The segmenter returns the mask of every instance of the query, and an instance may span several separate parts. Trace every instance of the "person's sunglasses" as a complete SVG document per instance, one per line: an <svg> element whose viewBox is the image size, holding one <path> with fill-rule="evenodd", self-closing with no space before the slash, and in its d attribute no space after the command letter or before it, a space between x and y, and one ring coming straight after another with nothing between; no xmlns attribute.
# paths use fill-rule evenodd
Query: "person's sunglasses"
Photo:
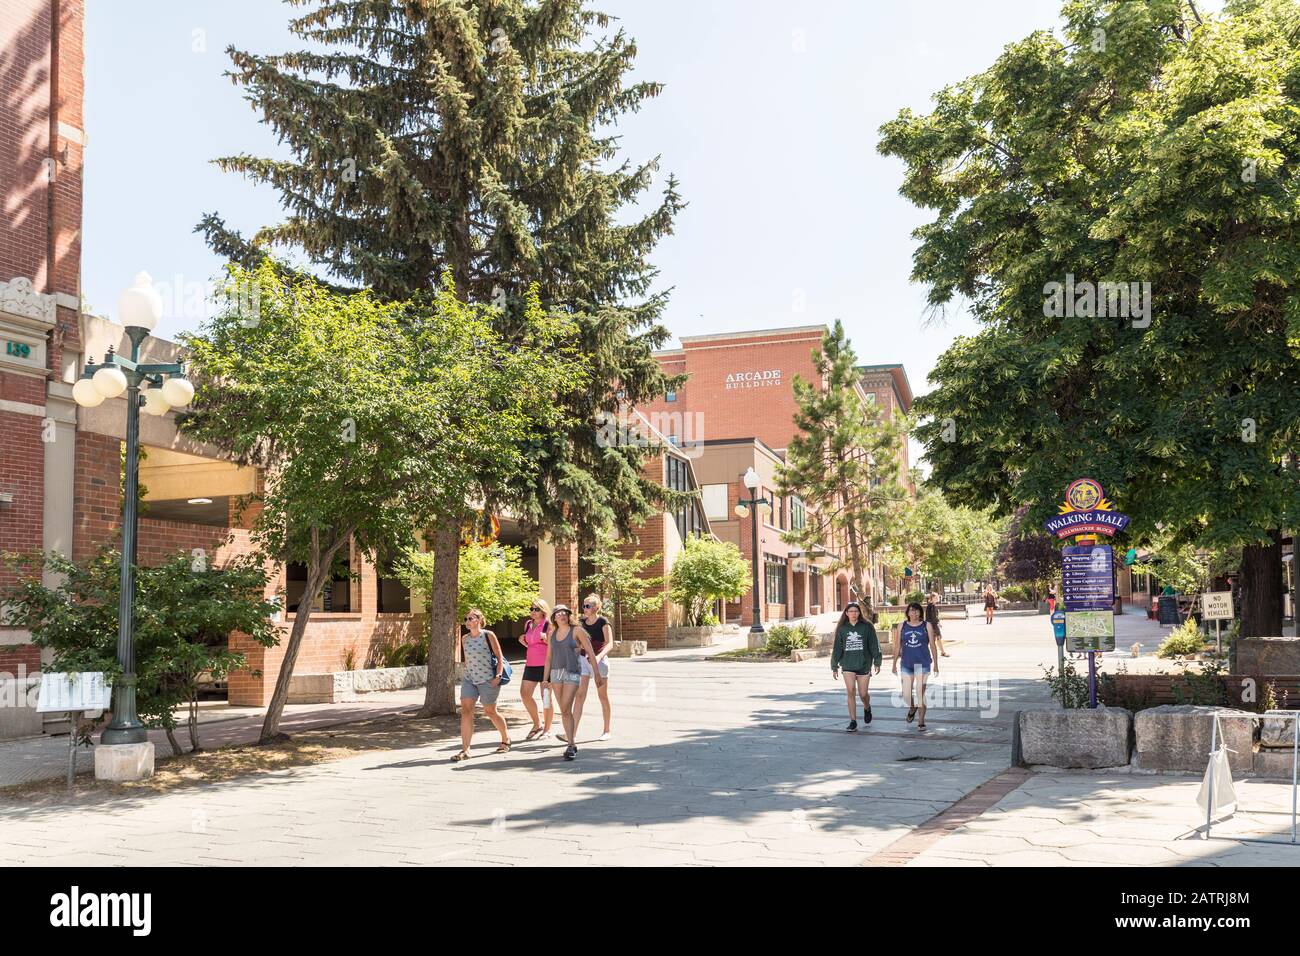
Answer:
<svg viewBox="0 0 1300 956"><path fill-rule="evenodd" d="M595 608L597 605L593 603L585 603L582 608L586 609Z"/></svg>

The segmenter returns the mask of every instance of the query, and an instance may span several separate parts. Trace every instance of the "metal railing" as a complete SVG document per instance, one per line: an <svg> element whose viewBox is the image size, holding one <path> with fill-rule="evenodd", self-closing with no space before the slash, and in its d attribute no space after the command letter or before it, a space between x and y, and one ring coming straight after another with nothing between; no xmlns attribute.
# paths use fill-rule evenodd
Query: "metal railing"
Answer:
<svg viewBox="0 0 1300 956"><path fill-rule="evenodd" d="M1216 756L1218 752L1218 744L1221 719L1246 719L1255 722L1269 718L1292 721L1293 750L1292 778L1291 844L1297 844L1297 795L1300 791L1297 770L1300 751L1300 710L1277 710L1264 714L1217 714L1213 716L1210 758L1207 775L1208 793L1204 839L1210 839L1214 811ZM1265 838L1237 837L1244 842L1282 843L1283 841ZM1224 749L1234 753L1226 745Z"/></svg>

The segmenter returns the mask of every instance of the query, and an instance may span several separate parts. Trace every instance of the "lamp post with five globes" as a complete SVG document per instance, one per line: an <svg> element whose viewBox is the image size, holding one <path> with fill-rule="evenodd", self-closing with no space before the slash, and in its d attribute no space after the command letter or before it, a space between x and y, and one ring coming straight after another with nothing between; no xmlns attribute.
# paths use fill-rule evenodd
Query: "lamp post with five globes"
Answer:
<svg viewBox="0 0 1300 956"><path fill-rule="evenodd" d="M184 369L181 363L143 364L139 362L141 346L162 314L162 301L147 272L140 272L118 301L119 316L132 347L129 359L110 348L102 363L88 362L80 379L73 386L73 397L80 406L90 409L125 393L127 402L126 445L123 490L123 509L117 659L121 674L113 689L112 722L101 734L101 744L138 744L147 741L147 732L137 715L134 633L134 567L136 558L139 436L139 415L141 404L150 415L162 416L171 408L187 405L195 393L192 384L184 378Z"/></svg>

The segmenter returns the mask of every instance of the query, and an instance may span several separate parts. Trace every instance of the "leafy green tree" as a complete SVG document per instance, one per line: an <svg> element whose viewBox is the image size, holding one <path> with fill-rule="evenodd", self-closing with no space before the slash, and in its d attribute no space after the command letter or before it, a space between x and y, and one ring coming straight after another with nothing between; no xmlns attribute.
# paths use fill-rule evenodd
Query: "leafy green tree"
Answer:
<svg viewBox="0 0 1300 956"><path fill-rule="evenodd" d="M494 501L498 491L534 466L518 448L565 423L553 394L574 371L553 343L566 332L564 321L543 314L534 299L523 314L530 333L507 343L493 331L484 309L465 306L449 289L418 305L380 302L367 293L341 294L304 277L290 277L267 261L253 273L232 269L232 283L257 292L255 316L236 304L219 312L201 334L186 338L197 396L181 427L192 437L212 444L238 462L260 468L267 475L252 530L253 539L267 558L306 565L306 580L260 740L275 740L290 680L315 599L340 571L351 546L372 557L411 550L416 530L435 526L435 551L440 561L450 533L454 554L467 501ZM427 706L442 711L453 706L452 670L456 592L434 588Z"/></svg>
<svg viewBox="0 0 1300 956"><path fill-rule="evenodd" d="M706 617L718 602L740 599L750 586L751 564L744 559L737 545L698 535L692 535L686 539L670 573L670 598L685 609L687 620L694 626L704 625Z"/></svg>
<svg viewBox="0 0 1300 956"><path fill-rule="evenodd" d="M1157 543L1144 561L1133 564L1131 570L1138 574L1149 574L1163 585L1171 585L1177 592L1187 594L1199 594L1210 590L1215 579L1236 571L1240 560L1239 552L1227 550L1208 551L1189 544L1169 544Z"/></svg>
<svg viewBox="0 0 1300 956"><path fill-rule="evenodd" d="M615 637L621 640L624 615L634 617L656 610L663 605L665 596L662 590L665 577L643 577L644 570L659 561L662 555L658 554L643 558L639 549L629 557L624 557L616 539L607 536L601 538L594 549L585 554L586 560L594 567L594 572L580 581L581 588L601 594L603 601L612 602L615 618Z"/></svg>
<svg viewBox="0 0 1300 956"><path fill-rule="evenodd" d="M871 592L867 575L872 558L887 551L898 532L899 519L909 498L900 478L900 448L906 433L906 422L887 420L881 411L863 398L856 358L846 338L841 322L837 320L813 355L819 381L809 382L796 375L793 388L797 406L794 420L799 431L789 444L785 463L777 469L778 493L798 495L808 507L806 526L787 532L783 537L806 548L835 539L846 541L854 588L871 610Z"/></svg>
<svg viewBox="0 0 1300 956"><path fill-rule="evenodd" d="M918 490L915 501L901 517L901 531L891 563L908 566L936 582L963 583L968 580L986 579L991 576L1003 524L987 512L949 504L940 491L924 483Z"/></svg>
<svg viewBox="0 0 1300 956"><path fill-rule="evenodd" d="M935 215L916 231L913 279L925 284L936 310L965 301L985 329L955 342L931 373L937 387L916 406L930 420L918 430L937 481L953 501L1008 513L1027 504L1033 526L1051 516L1068 480L1088 474L1133 518L1128 540L1142 545L1169 528L1183 544L1241 550L1244 635L1281 633L1280 529L1300 523L1300 483L1293 453L1300 435L1300 310L1296 191L1300 162L1299 7L1288 0L1228 0L1221 14L1202 14L1187 0L1072 0L1063 6L1065 42L1043 30L1009 46L989 69L938 93L934 111L924 116L905 110L881 128L880 151L906 163L902 195Z"/></svg>
<svg viewBox="0 0 1300 956"><path fill-rule="evenodd" d="M493 622L523 617L539 594L537 584L523 567L520 547L496 543L486 544L476 541L461 545L459 558L457 616L462 619L470 608L475 607L483 611L486 621ZM435 585L435 554L425 551L410 551L399 571L410 590L430 596Z"/></svg>
<svg viewBox="0 0 1300 956"><path fill-rule="evenodd" d="M287 149L288 158L225 156L218 165L278 191L287 217L246 240L211 214L199 226L216 252L250 265L276 244L298 250L312 266L343 282L370 287L381 297L404 299L430 293L447 271L464 301L497 306L492 325L508 341L519 337L530 287L537 285L543 306L573 316L569 344L582 355L586 372L554 395L571 424L519 446L534 466L516 484L510 507L526 534L560 541L579 536L589 542L606 526L627 534L669 499L640 469L652 449L638 443L611 446L601 440L600 417L654 398L673 385L651 353L669 338L659 319L667 294L652 290L657 274L646 258L683 206L675 179L668 177L657 202L649 197L659 160L634 164L620 158L614 124L661 91L654 82L629 82L637 47L622 31L607 36L610 19L577 0L409 0L289 0L305 10L289 26L311 49L270 56L230 48L232 78ZM440 594L456 594L456 535L451 529L436 543ZM436 631L456 627L437 601L430 609Z"/></svg>
<svg viewBox="0 0 1300 956"><path fill-rule="evenodd" d="M1022 507L1010 520L1003 534L996 558L996 568L1003 579L1028 585L1031 589L1031 599L1038 600L1046 590L1057 586L1061 571L1061 553L1054 539L1025 521L1030 508Z"/></svg>
<svg viewBox="0 0 1300 956"><path fill-rule="evenodd" d="M187 729L192 750L199 750L197 711L198 692L205 680L220 681L246 665L245 655L228 650L228 636L240 631L264 647L278 642L277 628L270 622L277 605L264 597L269 575L263 563L255 557L236 557L222 567L196 564L182 553L155 567L136 567L135 633L138 713L147 726L164 728L175 755L183 751L175 736L177 709L188 707ZM3 594L4 624L29 629L37 646L53 651L51 669L56 672L103 671L112 680L120 673L116 658L120 552L103 547L92 558L76 562L56 553L11 558L10 563L18 573L16 583ZM51 587L44 583L43 572L56 576L59 583Z"/></svg>

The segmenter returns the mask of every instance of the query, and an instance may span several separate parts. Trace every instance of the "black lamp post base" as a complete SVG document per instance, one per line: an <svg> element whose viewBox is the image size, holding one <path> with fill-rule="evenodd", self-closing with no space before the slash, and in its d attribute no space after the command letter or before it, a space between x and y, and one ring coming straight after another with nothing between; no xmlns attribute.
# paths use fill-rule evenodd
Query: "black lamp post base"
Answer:
<svg viewBox="0 0 1300 956"><path fill-rule="evenodd" d="M135 726L115 727L111 725L101 733L100 745L112 745L144 743L148 741L148 730L142 725Z"/></svg>

